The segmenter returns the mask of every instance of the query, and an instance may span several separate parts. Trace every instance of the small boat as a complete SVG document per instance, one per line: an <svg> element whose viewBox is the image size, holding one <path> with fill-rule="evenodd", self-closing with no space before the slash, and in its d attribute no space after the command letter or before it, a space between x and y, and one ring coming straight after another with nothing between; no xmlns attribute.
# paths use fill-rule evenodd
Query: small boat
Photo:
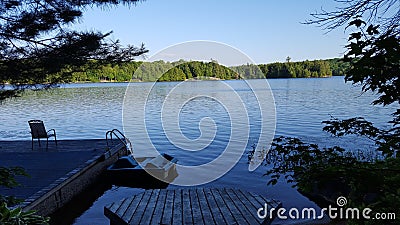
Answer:
<svg viewBox="0 0 400 225"><path fill-rule="evenodd" d="M120 158L113 164L107 168L107 176L109 181L113 184L121 186L137 187L148 188L155 188L164 186L166 183L166 186L174 180L178 175L176 169L176 165L177 159L169 155L164 153L155 157L136 157L136 158L132 155L124 156Z"/></svg>

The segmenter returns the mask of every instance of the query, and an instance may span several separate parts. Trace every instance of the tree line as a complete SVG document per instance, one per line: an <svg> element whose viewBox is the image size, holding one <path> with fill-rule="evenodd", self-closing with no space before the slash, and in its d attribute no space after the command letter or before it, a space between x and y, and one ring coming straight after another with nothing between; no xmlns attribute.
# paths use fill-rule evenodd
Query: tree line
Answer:
<svg viewBox="0 0 400 225"><path fill-rule="evenodd" d="M218 79L222 80L241 79L278 78L300 78L325 77L345 75L346 70L349 69L349 63L345 63L338 58L334 59L293 62L262 64L257 65L251 64L230 67L226 67L213 60L209 62L195 61L185 61L181 60L174 62L157 61L151 62L132 61L116 65L110 64L103 64L99 66L93 66L94 62L89 62L82 66L78 72L72 72L72 75L63 82L120 82L135 81L139 82L170 81L197 80ZM68 71L67 67L63 72ZM53 76L59 76L58 74Z"/></svg>

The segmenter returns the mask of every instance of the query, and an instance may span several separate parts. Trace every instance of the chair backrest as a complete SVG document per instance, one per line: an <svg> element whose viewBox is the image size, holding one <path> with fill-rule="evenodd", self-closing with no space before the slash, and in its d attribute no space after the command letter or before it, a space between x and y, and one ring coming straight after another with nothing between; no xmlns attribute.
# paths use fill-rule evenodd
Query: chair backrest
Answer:
<svg viewBox="0 0 400 225"><path fill-rule="evenodd" d="M47 138L47 134L43 121L39 120L32 120L28 121L31 131L32 138Z"/></svg>

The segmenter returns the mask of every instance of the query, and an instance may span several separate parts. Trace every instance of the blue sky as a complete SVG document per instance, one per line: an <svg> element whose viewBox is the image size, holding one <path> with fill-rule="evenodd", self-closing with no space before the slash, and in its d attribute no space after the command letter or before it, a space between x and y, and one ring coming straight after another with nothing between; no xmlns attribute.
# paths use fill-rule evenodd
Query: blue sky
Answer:
<svg viewBox="0 0 400 225"><path fill-rule="evenodd" d="M334 0L255 0L251 1L205 0L148 0L133 6L120 6L103 10L97 8L89 9L85 12L83 17L76 26L84 30L98 30L104 32L113 31L112 39L119 39L122 44L132 44L137 45L143 43L150 50L148 57L169 46L183 42L195 40L208 40L220 42L230 45L244 52L257 63L282 62L289 56L294 61L331 58L343 55L347 37L342 28L328 33L315 25L305 25L300 23L311 18L310 13L323 9L334 9Z"/></svg>

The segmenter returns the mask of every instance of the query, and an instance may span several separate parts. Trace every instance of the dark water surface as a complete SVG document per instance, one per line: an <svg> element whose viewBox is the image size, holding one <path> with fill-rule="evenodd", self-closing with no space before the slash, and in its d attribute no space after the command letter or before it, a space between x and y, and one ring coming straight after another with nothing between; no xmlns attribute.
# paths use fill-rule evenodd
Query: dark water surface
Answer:
<svg viewBox="0 0 400 225"><path fill-rule="evenodd" d="M31 92L19 98L6 101L0 108L0 140L18 140L30 138L27 120L38 119L44 120L47 128L56 128L58 139L82 139L103 138L106 131L115 128L123 130L122 115L123 101L127 84L76 84L45 92ZM370 149L373 145L365 139L341 138L334 138L323 132L321 121L326 120L331 116L342 118L361 116L381 126L390 119L391 109L369 105L375 97L369 93L361 94L360 88L344 83L343 77L295 79L279 79L269 80L275 100L276 110L276 135L294 136L306 141L328 146L338 144L354 150ZM216 134L211 143L203 150L196 152L189 152L175 147L163 131L163 120L171 120L175 118L167 113L161 113L161 107L167 95L178 83L157 83L150 98L142 92L152 83L134 83L129 87L134 90L135 95L131 97L132 101L149 98L149 103L146 109L146 128L153 145L161 152L166 152L177 157L180 164L192 166L209 162L220 155L230 140L232 124L230 120L230 114L221 103L212 98L201 96L192 99L184 104L179 113L179 128L176 135L182 134L189 139L201 138L202 131L214 130ZM226 174L218 179L202 186L225 187L235 187L262 194L268 198L274 198L283 202L285 208L296 207L319 207L283 181L274 186L266 186L268 178L263 176L266 170L265 165L252 172L248 171L247 155L245 153L236 166ZM103 215L103 209L105 205L141 191L142 189L113 186L93 202L84 213L74 220L74 224L108 224L109 222ZM249 135L245 151L251 150L251 145L259 141L261 114L257 107L257 100L248 89L243 88L243 81L226 81L244 101L248 113L243 122L249 121ZM183 102L189 90L207 92L209 96L228 96L232 94L219 88L220 82L210 81L190 82L186 91L176 95L172 101ZM149 147L134 139L134 147L140 150ZM136 115L135 110L131 108L132 118ZM199 125L204 118L207 118L205 123ZM171 185L167 188L177 188L177 186ZM286 224L290 221L279 221ZM255 84L258 80L252 80Z"/></svg>

